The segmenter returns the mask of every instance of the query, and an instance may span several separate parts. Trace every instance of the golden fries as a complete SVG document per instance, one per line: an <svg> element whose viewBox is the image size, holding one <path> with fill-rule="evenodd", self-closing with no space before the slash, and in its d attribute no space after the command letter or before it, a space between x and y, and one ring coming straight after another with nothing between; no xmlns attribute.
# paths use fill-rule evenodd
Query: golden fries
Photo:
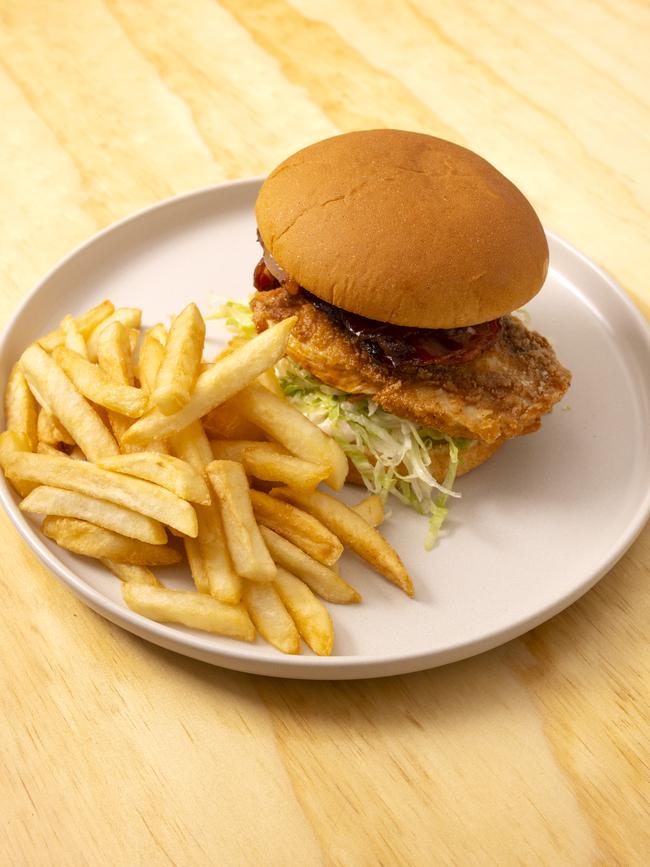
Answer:
<svg viewBox="0 0 650 867"><path fill-rule="evenodd" d="M205 323L199 310L195 304L191 303L174 319L166 341L163 358L157 375L155 388L152 395L152 401L164 415L171 415L182 409L189 401L191 392L197 378L199 365L201 361L205 336Z"/></svg>
<svg viewBox="0 0 650 867"><path fill-rule="evenodd" d="M152 544L160 545L167 543L167 535L160 522L127 508L74 491L44 485L36 488L20 503L20 509L25 512L81 519L131 538Z"/></svg>
<svg viewBox="0 0 650 867"><path fill-rule="evenodd" d="M66 456L64 452L60 451L57 447L48 443L39 441L36 452L42 455Z"/></svg>
<svg viewBox="0 0 650 867"><path fill-rule="evenodd" d="M360 602L362 598L357 591L347 583L334 571L311 557L302 550L289 541L265 526L261 526L260 531L270 553L276 565L286 569L301 579L317 594L328 601L341 604Z"/></svg>
<svg viewBox="0 0 650 867"><path fill-rule="evenodd" d="M152 409L142 418L134 423L125 435L125 442L139 444L177 432L225 401L281 357L285 350L289 334L296 320L294 316L281 322L261 334L216 364L198 378L189 401L179 412L166 416L157 409Z"/></svg>
<svg viewBox="0 0 650 867"><path fill-rule="evenodd" d="M210 444L214 458L220 460L232 460L242 462L244 452L251 447L260 447L267 451L277 454L288 454L282 446L276 443L262 441L240 440L211 440Z"/></svg>
<svg viewBox="0 0 650 867"><path fill-rule="evenodd" d="M363 518L343 503L328 495L320 492L300 492L287 488L272 489L271 496L301 507L319 519L347 545L385 577L409 595L414 595L412 582L400 558L390 544Z"/></svg>
<svg viewBox="0 0 650 867"><path fill-rule="evenodd" d="M80 392L94 403L131 418L139 418L147 407L148 399L144 391L128 385L120 385L113 380L101 368L64 346L54 349L52 356Z"/></svg>
<svg viewBox="0 0 650 867"><path fill-rule="evenodd" d="M158 453L145 451L131 454L124 454L96 461L97 465L105 469L153 482L171 491L183 499L202 504L209 504L211 499L208 487L201 474L188 463L180 458Z"/></svg>
<svg viewBox="0 0 650 867"><path fill-rule="evenodd" d="M314 464L288 454L285 448L278 443L243 440L212 440L210 443L215 459L235 460L243 463L246 473L262 480L276 482L281 481L290 486L306 490L312 490L329 475L329 468L323 465Z"/></svg>
<svg viewBox="0 0 650 867"><path fill-rule="evenodd" d="M327 482L333 489L341 489L349 472L347 458L340 446L289 403L258 383L252 383L237 394L232 403L246 418L264 430L266 434L281 444L292 454L315 464L328 466L329 471Z"/></svg>
<svg viewBox="0 0 650 867"><path fill-rule="evenodd" d="M5 430L0 435L0 465L5 473L7 467L14 456L19 453L31 453L31 445L27 436L24 432L19 432L12 430Z"/></svg>
<svg viewBox="0 0 650 867"><path fill-rule="evenodd" d="M328 610L316 596L336 604L360 603L360 594L341 577L335 567L345 544L411 596L413 587L399 556L374 528L384 520L383 500L372 494L350 508L316 490L321 481L338 490L347 478L348 466L343 449L285 399L274 365L284 354L296 317L286 319L252 338L236 338L212 361L203 359L206 325L197 305L191 303L173 319L169 334L160 322L145 332L138 352L142 311L105 302L77 317L66 315L57 328L26 349L10 374L5 393L6 432L0 434L0 467L23 499L19 506L23 513L43 516L42 533L68 551L97 559L121 581L124 604L145 617L253 642L257 633L282 653L300 654L301 637L318 656L331 654L335 635ZM187 560L196 591L167 590L149 567L175 564ZM183 540L169 543L167 531Z"/></svg>
<svg viewBox="0 0 650 867"><path fill-rule="evenodd" d="M333 625L329 613L323 604L302 581L283 568L278 568L274 585L282 601L292 617L301 636L312 650L318 655L330 655L333 648L334 636Z"/></svg>
<svg viewBox="0 0 650 867"><path fill-rule="evenodd" d="M262 385L277 396L284 399L284 394L278 378L273 368L270 368L257 378L257 382Z"/></svg>
<svg viewBox="0 0 650 867"><path fill-rule="evenodd" d="M197 420L170 438L171 445L176 456L186 461L199 472L203 473L208 464L214 459L213 453L201 422Z"/></svg>
<svg viewBox="0 0 650 867"><path fill-rule="evenodd" d="M192 592L176 591L129 581L121 587L125 604L133 611L155 621L178 623L193 628L246 641L255 641L255 627L243 605L226 605L211 597Z"/></svg>
<svg viewBox="0 0 650 867"><path fill-rule="evenodd" d="M124 582L129 582L155 586L161 586L154 574L148 567L123 563L119 563L106 559L101 560L103 565Z"/></svg>
<svg viewBox="0 0 650 867"><path fill-rule="evenodd" d="M30 450L35 452L38 441L37 425L38 411L38 405L30 389L19 364L15 364L10 373L5 392L5 423L8 430L18 433L24 433L28 439Z"/></svg>
<svg viewBox="0 0 650 867"><path fill-rule="evenodd" d="M290 541L318 561L331 567L339 558L343 551L343 546L338 538L318 520L305 511L262 492L251 490L250 495L255 516L258 522L279 534Z"/></svg>
<svg viewBox="0 0 650 867"><path fill-rule="evenodd" d="M383 502L380 496L375 494L371 494L356 504L349 507L356 513L374 527L376 527L383 523L385 515Z"/></svg>
<svg viewBox="0 0 650 867"><path fill-rule="evenodd" d="M24 452L31 453L31 445L25 433L11 430L6 430L0 434L0 466L6 474L6 468L11 460L17 453ZM31 492L35 487L34 483L26 482L16 479L12 479L7 476L8 480L14 488L21 496L25 496Z"/></svg>
<svg viewBox="0 0 650 867"><path fill-rule="evenodd" d="M178 563L181 559L179 552L165 545L154 545L129 538L115 532L75 518L48 516L43 522L42 531L46 537L50 538L62 547L75 553L99 559L107 559L117 562L139 565L155 565L162 566Z"/></svg>
<svg viewBox="0 0 650 867"><path fill-rule="evenodd" d="M276 574L276 567L265 545L254 517L249 488L242 465L231 461L213 461L205 469L221 507L221 515L229 552L238 575L256 581L272 581Z"/></svg>
<svg viewBox="0 0 650 867"><path fill-rule="evenodd" d="M320 482L324 480L330 472L327 466L316 464L288 455L271 451L263 444L259 446L252 446L243 450L242 457L242 462L247 473L261 480L275 482L281 482L299 490L314 490Z"/></svg>
<svg viewBox="0 0 650 867"><path fill-rule="evenodd" d="M114 306L111 302L107 300L82 314L74 320L77 331L86 339L98 326L101 322L105 321L114 311ZM65 343L65 333L60 328L37 340L38 344L45 350L50 352L57 346Z"/></svg>
<svg viewBox="0 0 650 867"><path fill-rule="evenodd" d="M37 428L38 441L52 445L56 445L64 443L73 447L74 441L70 435L61 425L55 417L45 408L42 407L38 415Z"/></svg>
<svg viewBox="0 0 650 867"><path fill-rule="evenodd" d="M199 526L198 537L189 544L186 539L186 551L192 576L198 590L210 594L224 602L235 603L241 598L242 580L235 570L227 545L220 512L216 503L206 506L198 506L196 510ZM171 437L172 447L177 456L188 462L197 472L202 473L212 460L211 448L200 421L195 421L185 429Z"/></svg>
<svg viewBox="0 0 650 867"><path fill-rule="evenodd" d="M104 372L115 384L123 386L134 386L134 381L130 333L120 321L116 320L102 329L97 342L97 358L99 366ZM123 441L124 434L132 423L131 419L120 413L109 409L107 415L108 422L122 452L141 451L140 447L127 446Z"/></svg>
<svg viewBox="0 0 650 867"><path fill-rule="evenodd" d="M115 310L107 317L100 322L87 337L86 343L88 359L94 363L97 359L97 349L98 341L103 329L108 326L113 322L118 321L122 323L127 329L140 327L142 313L140 309L123 307Z"/></svg>
<svg viewBox="0 0 650 867"><path fill-rule="evenodd" d="M102 329L99 335L97 343L97 360L100 367L108 377L117 384L128 386L132 386L134 380L129 332L120 321L115 321Z"/></svg>
<svg viewBox="0 0 650 867"><path fill-rule="evenodd" d="M98 414L67 377L59 365L38 344L33 344L21 355L20 366L30 387L37 392L47 409L56 416L89 460L93 460L118 453L118 446Z"/></svg>
<svg viewBox="0 0 650 867"><path fill-rule="evenodd" d="M154 335L152 328L144 337L139 351L137 372L141 387L150 394L153 392L158 374L164 355L164 346Z"/></svg>
<svg viewBox="0 0 650 867"><path fill-rule="evenodd" d="M257 630L264 639L281 651L288 654L298 654L300 650L300 635L293 620L272 583L265 583L246 581L244 586L243 597L243 602Z"/></svg>
<svg viewBox="0 0 650 867"><path fill-rule="evenodd" d="M204 563L199 546L198 538L185 537L183 540L185 552L193 582L198 592L209 595L210 589Z"/></svg>
<svg viewBox="0 0 650 867"><path fill-rule="evenodd" d="M224 602L232 604L239 602L242 592L242 580L235 570L226 540L222 517L215 503L208 506L197 506L199 529L197 540L199 552L201 557L203 574L207 582L207 592L214 597Z"/></svg>
<svg viewBox="0 0 650 867"><path fill-rule="evenodd" d="M260 441L265 439L264 432L256 425L246 419L237 410L231 400L221 405L216 407L204 416L203 423L206 432L210 438L220 438L226 440L245 440Z"/></svg>
<svg viewBox="0 0 650 867"><path fill-rule="evenodd" d="M191 505L166 489L152 483L113 472L83 461L72 461L66 456L57 457L27 453L15 453L8 458L5 473L9 478L63 488L115 503L153 518L185 535L196 537L198 530L196 514Z"/></svg>
<svg viewBox="0 0 650 867"><path fill-rule="evenodd" d="M60 328L63 335L63 345L81 355L82 357L87 358L87 350L85 340L78 328L75 319L69 314L61 321Z"/></svg>

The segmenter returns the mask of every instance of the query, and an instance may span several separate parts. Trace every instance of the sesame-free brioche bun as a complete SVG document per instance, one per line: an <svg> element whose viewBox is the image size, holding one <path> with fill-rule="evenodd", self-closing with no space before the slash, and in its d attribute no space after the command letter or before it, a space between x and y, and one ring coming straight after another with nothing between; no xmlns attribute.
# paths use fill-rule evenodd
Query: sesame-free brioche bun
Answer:
<svg viewBox="0 0 650 867"><path fill-rule="evenodd" d="M529 301L541 288L548 269L548 248L543 228L530 203L514 185L485 160L466 148L426 134L383 129L348 133L321 141L301 150L280 164L263 183L255 208L261 240L274 259L295 281L315 296L344 309L369 318L398 325L431 328L452 328L476 324L506 315Z"/></svg>

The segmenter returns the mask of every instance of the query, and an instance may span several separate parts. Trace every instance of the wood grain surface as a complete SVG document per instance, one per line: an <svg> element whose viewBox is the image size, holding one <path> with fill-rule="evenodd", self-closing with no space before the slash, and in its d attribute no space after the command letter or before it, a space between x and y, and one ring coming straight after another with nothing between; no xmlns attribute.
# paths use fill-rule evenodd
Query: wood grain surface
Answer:
<svg viewBox="0 0 650 867"><path fill-rule="evenodd" d="M326 684L268 680L223 671L158 649L110 625L82 605L42 567L0 515L1 587L0 863L10 865L462 865L645 865L650 861L649 528L598 586L564 613L520 639L477 658L426 673L377 681ZM648 103L650 6L641 0L515 2L511 0L394 0L0 0L0 321L4 322L35 281L73 246L119 217L167 196L227 178L263 173L300 146L342 130L392 125L440 134L477 150L513 179L531 198L544 221L615 275L639 306L649 314L650 114Z"/></svg>

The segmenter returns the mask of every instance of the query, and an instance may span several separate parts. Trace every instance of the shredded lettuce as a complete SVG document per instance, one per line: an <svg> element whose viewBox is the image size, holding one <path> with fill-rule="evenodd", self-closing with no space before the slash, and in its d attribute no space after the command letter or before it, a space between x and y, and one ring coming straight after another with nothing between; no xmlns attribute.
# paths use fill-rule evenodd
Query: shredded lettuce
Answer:
<svg viewBox="0 0 650 867"><path fill-rule="evenodd" d="M210 311L204 318L209 320L220 319L225 319L225 324L230 332L249 339L255 336L257 332L252 317L252 312L248 304L229 300L224 301L215 297L210 299Z"/></svg>
<svg viewBox="0 0 650 867"><path fill-rule="evenodd" d="M351 394L324 384L286 356L276 364L276 373L286 398L308 418L337 441L361 477L367 489L385 499L391 495L429 519L429 527L424 546L428 551L433 547L448 512L448 498L461 496L453 488L461 452L471 441L449 436L433 428L416 424L384 410L368 396ZM230 331L246 337L254 336L255 331L250 308L238 302L226 302L209 318L224 318ZM429 451L432 446L445 442L449 453L449 467L444 481L440 484L429 472L431 461Z"/></svg>

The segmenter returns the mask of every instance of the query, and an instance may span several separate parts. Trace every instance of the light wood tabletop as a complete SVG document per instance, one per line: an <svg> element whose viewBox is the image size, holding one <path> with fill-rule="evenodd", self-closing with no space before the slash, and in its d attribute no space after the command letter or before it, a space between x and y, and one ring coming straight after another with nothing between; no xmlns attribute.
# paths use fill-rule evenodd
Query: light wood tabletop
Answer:
<svg viewBox="0 0 650 867"><path fill-rule="evenodd" d="M650 857L649 643L650 528L597 586L562 614L518 640L471 660L416 675L348 683L290 682L232 673L161 650L115 627L86 608L39 563L3 514L0 518L2 721L0 728L0 863L10 865L438 865L645 865ZM0 320L4 322L41 275L71 248L118 218L165 197L226 179L261 174L301 146L344 130L390 126L429 132L469 146L495 164L527 194L545 223L613 274L644 313L649 315L650 113L648 105L650 6L640 0L545 0L517 3L512 0L412 0L0 0Z"/></svg>

